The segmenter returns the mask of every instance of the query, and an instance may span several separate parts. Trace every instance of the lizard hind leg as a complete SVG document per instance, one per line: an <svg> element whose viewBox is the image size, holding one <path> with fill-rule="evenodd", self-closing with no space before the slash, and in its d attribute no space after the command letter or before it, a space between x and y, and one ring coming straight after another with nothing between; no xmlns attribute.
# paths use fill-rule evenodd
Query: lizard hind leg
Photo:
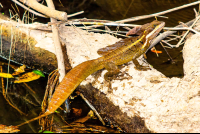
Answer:
<svg viewBox="0 0 200 134"><path fill-rule="evenodd" d="M120 72L120 70L117 65L116 65L112 62L108 62L107 64L106 62L105 68L108 72L104 75L104 79L108 81L109 81L116 77Z"/></svg>

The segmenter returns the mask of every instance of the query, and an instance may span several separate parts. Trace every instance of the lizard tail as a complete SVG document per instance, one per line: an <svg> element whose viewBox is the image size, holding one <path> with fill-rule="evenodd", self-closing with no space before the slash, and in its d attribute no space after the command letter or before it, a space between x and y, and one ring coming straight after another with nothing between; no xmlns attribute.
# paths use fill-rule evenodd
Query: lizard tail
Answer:
<svg viewBox="0 0 200 134"><path fill-rule="evenodd" d="M54 113L55 110L60 107L63 102L67 99L80 83L91 74L97 71L98 70L103 68L103 65L99 62L96 60L89 60L91 61L87 61L80 64L75 67L67 73L61 82L56 88L54 93L51 99L47 109L45 113L37 117L25 122L21 124L17 125L18 127L28 123L46 116L52 113Z"/></svg>

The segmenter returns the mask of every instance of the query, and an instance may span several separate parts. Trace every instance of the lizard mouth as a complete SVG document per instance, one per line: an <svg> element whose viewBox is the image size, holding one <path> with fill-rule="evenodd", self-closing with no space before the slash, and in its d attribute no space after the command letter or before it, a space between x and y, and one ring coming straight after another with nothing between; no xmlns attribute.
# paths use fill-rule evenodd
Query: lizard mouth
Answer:
<svg viewBox="0 0 200 134"><path fill-rule="evenodd" d="M157 25L153 31L149 33L146 37L146 39L150 39L150 40L155 38L158 34L163 28L165 26L165 22L161 22L161 24Z"/></svg>
<svg viewBox="0 0 200 134"><path fill-rule="evenodd" d="M161 22L160 24L155 27L153 31L152 31L146 36L146 40L143 46L143 49L145 47L147 43L150 43L151 44L154 39L158 34L164 27L165 26L165 22ZM153 46L150 45L148 49L147 48L146 53L149 49L153 47Z"/></svg>

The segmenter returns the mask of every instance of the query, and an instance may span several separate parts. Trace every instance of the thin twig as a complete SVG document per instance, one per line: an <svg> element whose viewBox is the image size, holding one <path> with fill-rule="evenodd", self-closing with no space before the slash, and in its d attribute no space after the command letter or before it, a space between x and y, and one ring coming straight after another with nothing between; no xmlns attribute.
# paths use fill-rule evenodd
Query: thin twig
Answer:
<svg viewBox="0 0 200 134"><path fill-rule="evenodd" d="M123 16L124 19L127 14L134 1L135 0L132 0L130 4L129 5L129 6L126 11L124 15Z"/></svg>
<svg viewBox="0 0 200 134"><path fill-rule="evenodd" d="M176 31L167 31L163 33L156 37L153 41L150 46L147 50L146 52L154 46L163 39L172 34L176 33ZM188 26L192 25L192 23L196 20L194 19L186 23ZM183 26L181 25L179 25L174 28L179 28Z"/></svg>
<svg viewBox="0 0 200 134"><path fill-rule="evenodd" d="M85 4L86 0L82 0L82 2L75 8L77 9L83 5Z"/></svg>
<svg viewBox="0 0 200 134"><path fill-rule="evenodd" d="M22 22L25 23L25 17L28 10L25 10L25 11L22 18Z"/></svg>
<svg viewBox="0 0 200 134"><path fill-rule="evenodd" d="M2 37L3 39L2 35L2 31L3 23L1 26L1 54L2 52Z"/></svg>
<svg viewBox="0 0 200 134"><path fill-rule="evenodd" d="M74 13L67 16L68 18L73 17L80 14L84 13L84 11L79 11L81 12Z"/></svg>
<svg viewBox="0 0 200 134"><path fill-rule="evenodd" d="M167 54L170 58L172 62L174 62L172 58L169 54L168 51L167 51L161 41L160 43L166 52Z"/></svg>
<svg viewBox="0 0 200 134"><path fill-rule="evenodd" d="M157 16L157 17L164 14L169 13L174 11L179 10L183 8L184 8L195 5L200 3L200 1L197 1L189 4L187 4L174 8L160 12L148 15L139 16L130 18L117 21L113 22L114 23L120 23L131 22L140 20L149 18ZM100 25L95 25L92 27L98 27L102 25Z"/></svg>
<svg viewBox="0 0 200 134"><path fill-rule="evenodd" d="M125 26L132 27L139 26L141 25L129 24L123 24L112 22L107 23L99 22L78 22L68 21L68 23L69 25L74 24L74 25L81 24L87 25L87 24L91 25L96 25L109 26ZM94 26L90 26L92 27ZM90 28L89 26L88 28Z"/></svg>
<svg viewBox="0 0 200 134"><path fill-rule="evenodd" d="M101 121L104 126L105 124L105 123L101 117L96 110L90 103L83 95L84 94L80 93L79 94L82 98L87 104L95 113L98 117L100 121Z"/></svg>
<svg viewBox="0 0 200 134"><path fill-rule="evenodd" d="M114 34L120 36L127 37L131 37L129 36L124 35L114 32L116 31L110 31L98 29L87 29L87 31L95 31L109 33Z"/></svg>
<svg viewBox="0 0 200 134"><path fill-rule="evenodd" d="M182 37L177 35L173 38L169 38L168 40L163 40L166 42L168 42L179 39Z"/></svg>
<svg viewBox="0 0 200 134"><path fill-rule="evenodd" d="M6 94L4 86L4 82L3 77L1 77L2 89L2 93L5 99L9 104L11 106L15 109L21 114L26 115L25 113L24 113L10 102L6 96ZM2 66L0 66L0 71L3 72Z"/></svg>
<svg viewBox="0 0 200 134"><path fill-rule="evenodd" d="M38 99L36 94L35 91L32 90L31 87L29 87L24 81L23 83L29 90L28 89L29 92L35 100L40 106L41 102L39 99Z"/></svg>
<svg viewBox="0 0 200 134"><path fill-rule="evenodd" d="M195 17L199 16L198 15L198 14L195 8L193 9L195 13Z"/></svg>
<svg viewBox="0 0 200 134"><path fill-rule="evenodd" d="M8 92L7 95L12 95L16 97L17 98L18 98L22 99L31 104L35 106L37 106L39 105L32 102L32 101L26 98L26 96L22 96L16 93L10 92ZM14 104L14 101L13 103L11 96L10 98L9 96L10 102ZM0 92L3 93L1 90Z"/></svg>
<svg viewBox="0 0 200 134"><path fill-rule="evenodd" d="M185 23L181 22L178 23L180 24L184 27L188 27Z"/></svg>
<svg viewBox="0 0 200 134"><path fill-rule="evenodd" d="M183 36L179 42L177 43L176 47L179 47L186 36L189 32L189 29ZM192 28L196 23L199 19L200 17L199 15L196 19L195 17L195 20L191 26L188 28L191 28L192 30Z"/></svg>
<svg viewBox="0 0 200 134"><path fill-rule="evenodd" d="M3 9L3 6L0 2L0 5Z"/></svg>
<svg viewBox="0 0 200 134"><path fill-rule="evenodd" d="M11 27L11 42L9 56L8 65L8 69L7 73L9 74L9 68L11 55L11 51L13 42L13 36L12 29L12 25ZM8 77L7 79L6 89L6 93L7 95L8 83Z"/></svg>
<svg viewBox="0 0 200 134"><path fill-rule="evenodd" d="M106 20L92 19L83 18L81 19L71 19L71 21L76 22L96 22L107 23L112 22L114 21Z"/></svg>
<svg viewBox="0 0 200 134"><path fill-rule="evenodd" d="M19 16L19 15L11 3L11 6L17 15Z"/></svg>
<svg viewBox="0 0 200 134"><path fill-rule="evenodd" d="M19 15L20 13L19 8L18 7L16 3L15 2L15 6L18 12Z"/></svg>
<svg viewBox="0 0 200 134"><path fill-rule="evenodd" d="M200 3L200 1L198 1L191 3L187 4L177 7L171 9L156 13L148 15L146 15L135 17L130 18L118 21L115 22L119 23L123 23L127 22L140 20L149 18L162 15L168 13L178 10L180 10L180 9L195 5Z"/></svg>
<svg viewBox="0 0 200 134"><path fill-rule="evenodd" d="M186 30L194 32L196 34L200 34L200 32L199 32L195 30L190 27L186 27L178 28L172 28L166 27L163 29L168 30Z"/></svg>
<svg viewBox="0 0 200 134"><path fill-rule="evenodd" d="M91 50L89 52L91 53L92 52L91 48L90 48L88 43L82 36L78 31L76 28L77 28L75 25L71 24L71 25L74 29L80 36L83 40L86 45L87 45L88 49L89 50Z"/></svg>
<svg viewBox="0 0 200 134"><path fill-rule="evenodd" d="M35 91L32 90L31 87L29 87L24 81L23 83L31 92L35 94Z"/></svg>
<svg viewBox="0 0 200 134"><path fill-rule="evenodd" d="M166 44L172 48L176 46L174 45L172 45L164 40L162 40L160 41Z"/></svg>

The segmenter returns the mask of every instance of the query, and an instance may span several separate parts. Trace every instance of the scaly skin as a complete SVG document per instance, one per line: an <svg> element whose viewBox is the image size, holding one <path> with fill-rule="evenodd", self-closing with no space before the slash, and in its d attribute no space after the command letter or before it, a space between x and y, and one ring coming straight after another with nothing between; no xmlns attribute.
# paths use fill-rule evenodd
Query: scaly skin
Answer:
<svg viewBox="0 0 200 134"><path fill-rule="evenodd" d="M117 42L118 43L123 43L123 45L120 45L114 49L106 53L101 57L94 60L90 60L82 63L78 65L68 72L63 79L56 89L52 97L46 112L43 114L19 125L17 126L20 126L30 122L46 116L52 113L65 101L81 82L85 79L91 74L101 69L105 68L109 71L108 73L112 72L112 69L116 70L114 71L113 72L118 72L117 69L117 65L120 65L128 62L132 60L135 64L139 64L138 63L136 59L141 55L146 52L150 45L152 40L156 37L159 32L161 31L165 24L164 22L154 21L153 22L146 24L141 27L140 32L142 33L141 35L137 37L133 37Z"/></svg>

